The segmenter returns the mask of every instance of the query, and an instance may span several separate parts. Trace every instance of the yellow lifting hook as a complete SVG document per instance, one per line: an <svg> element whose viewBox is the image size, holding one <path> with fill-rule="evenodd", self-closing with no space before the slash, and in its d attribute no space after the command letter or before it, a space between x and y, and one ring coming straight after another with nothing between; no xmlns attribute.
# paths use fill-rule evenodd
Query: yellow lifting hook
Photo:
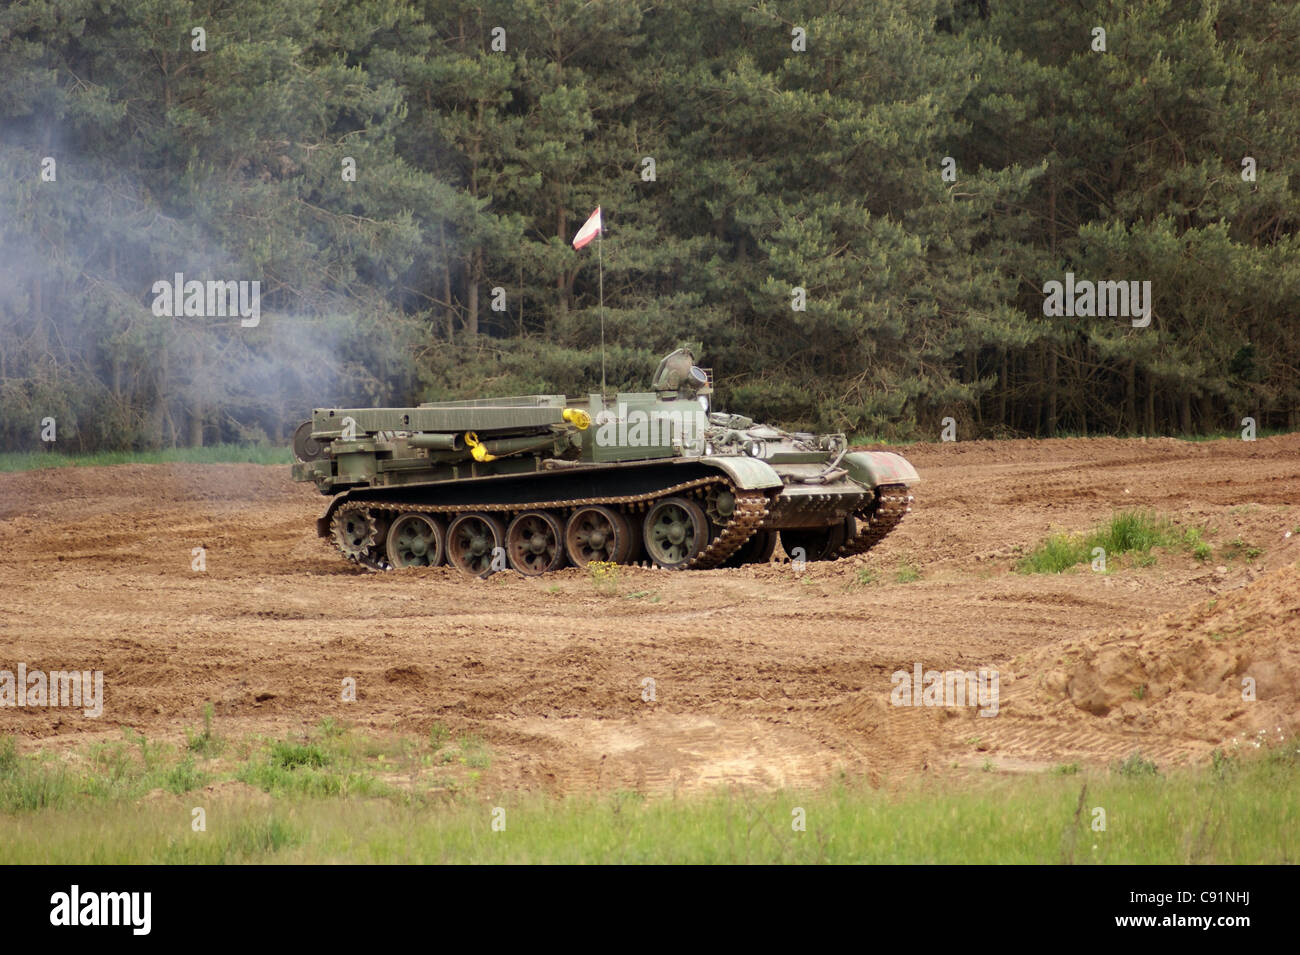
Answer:
<svg viewBox="0 0 1300 955"><path fill-rule="evenodd" d="M496 456L489 453L479 440L476 432L469 431L465 433L464 438L466 446L470 448L472 456L476 461L483 462L496 460Z"/></svg>

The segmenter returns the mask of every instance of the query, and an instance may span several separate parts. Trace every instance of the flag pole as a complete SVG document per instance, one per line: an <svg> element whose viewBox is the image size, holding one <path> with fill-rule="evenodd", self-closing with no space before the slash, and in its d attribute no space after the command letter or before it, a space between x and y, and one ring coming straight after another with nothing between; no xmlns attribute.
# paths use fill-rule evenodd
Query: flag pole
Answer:
<svg viewBox="0 0 1300 955"><path fill-rule="evenodd" d="M603 302L603 255L602 250L603 228L603 219L597 235L598 252L599 294L599 300L602 364L602 403L606 394L605 328Z"/></svg>

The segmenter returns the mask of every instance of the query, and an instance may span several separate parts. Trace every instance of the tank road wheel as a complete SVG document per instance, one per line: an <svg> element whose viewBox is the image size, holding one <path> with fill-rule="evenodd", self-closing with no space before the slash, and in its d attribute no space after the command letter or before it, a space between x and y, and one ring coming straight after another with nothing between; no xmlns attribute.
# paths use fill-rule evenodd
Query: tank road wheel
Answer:
<svg viewBox="0 0 1300 955"><path fill-rule="evenodd" d="M809 562L831 560L833 556L857 531L855 518L850 514L841 522L822 528L807 528L789 529L781 531L781 542L788 556L793 560L793 549L802 548L804 552L804 559Z"/></svg>
<svg viewBox="0 0 1300 955"><path fill-rule="evenodd" d="M629 542L623 553L620 563L637 563L642 559L644 552L643 531L642 522L626 514L620 514L629 533Z"/></svg>
<svg viewBox="0 0 1300 955"><path fill-rule="evenodd" d="M435 567L443 564L445 553L445 532L440 521L428 514L413 512L400 515L390 527L386 542L387 559L396 567L421 566Z"/></svg>
<svg viewBox="0 0 1300 955"><path fill-rule="evenodd" d="M760 564L769 562L774 552L778 538L778 532L771 530L760 530L756 532L721 565L725 567L737 567L747 564Z"/></svg>
<svg viewBox="0 0 1300 955"><path fill-rule="evenodd" d="M666 569L681 569L698 555L708 544L708 517L698 504L686 498L672 497L654 503L647 513L643 527L645 548L648 556L657 565Z"/></svg>
<svg viewBox="0 0 1300 955"><path fill-rule="evenodd" d="M504 545L505 530L501 522L491 515L480 513L458 515L448 527L446 549L448 562L462 572L472 576L485 576L491 569L494 550Z"/></svg>
<svg viewBox="0 0 1300 955"><path fill-rule="evenodd" d="M705 510L711 524L715 529L720 530L728 523L735 514L736 504L736 497L734 491L729 487L714 484L708 491L705 497Z"/></svg>
<svg viewBox="0 0 1300 955"><path fill-rule="evenodd" d="M627 560L634 542L631 528L626 518L619 512L603 506L586 506L578 509L569 517L564 537L567 555L575 566L584 567L591 562L607 562L622 563Z"/></svg>
<svg viewBox="0 0 1300 955"><path fill-rule="evenodd" d="M530 511L518 515L511 522L506 533L506 552L510 565L519 573L526 576L537 576L562 567L566 559L562 523L552 514L541 511Z"/></svg>
<svg viewBox="0 0 1300 955"><path fill-rule="evenodd" d="M366 510L346 510L340 509L334 514L331 524L334 541L342 552L351 559L359 560L365 557L370 549L377 543L379 535L377 525L373 516Z"/></svg>

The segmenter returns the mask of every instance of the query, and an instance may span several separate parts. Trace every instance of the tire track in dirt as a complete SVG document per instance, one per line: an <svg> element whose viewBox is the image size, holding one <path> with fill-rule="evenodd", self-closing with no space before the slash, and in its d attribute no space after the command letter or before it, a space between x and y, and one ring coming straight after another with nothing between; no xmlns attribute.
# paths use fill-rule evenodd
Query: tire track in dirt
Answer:
<svg viewBox="0 0 1300 955"><path fill-rule="evenodd" d="M720 784L761 787L817 785L841 769L878 783L981 761L1030 765L1120 759L1137 749L1160 761L1203 756L1210 730L1159 719L1144 727L1032 696L1046 663L1034 654L1151 620L1241 588L1300 557L1286 530L1300 525L1300 435L1246 443L1079 439L917 445L904 450L922 474L915 511L885 543L865 556L796 573L787 565L673 574L638 568L620 570L615 596L599 595L584 570L569 569L536 581L505 574L470 582L445 569L374 575L337 559L313 533L324 499L288 480L287 469L249 465L135 465L0 475L0 667L104 669L107 701L100 721L49 710L0 708L0 732L17 732L26 746L61 746L119 735L123 726L179 741L211 700L222 733L300 734L329 716L374 732L427 733L431 723L484 736L493 749L490 784L555 789L685 791ZM1155 568L1028 577L1010 572L1016 555L1056 529L1083 530L1126 505L1156 507L1190 526L1213 526L1216 546L1236 536L1263 549L1258 561L1228 560L1222 574L1181 554L1162 555ZM989 720L966 710L891 707L891 673L917 664L938 669L996 667L1006 674L1000 714ZM340 701L340 680L357 679L358 702ZM206 548L206 573L191 571L192 548ZM916 583L895 582L903 564L920 573ZM656 700L641 700L645 678L655 679Z"/></svg>

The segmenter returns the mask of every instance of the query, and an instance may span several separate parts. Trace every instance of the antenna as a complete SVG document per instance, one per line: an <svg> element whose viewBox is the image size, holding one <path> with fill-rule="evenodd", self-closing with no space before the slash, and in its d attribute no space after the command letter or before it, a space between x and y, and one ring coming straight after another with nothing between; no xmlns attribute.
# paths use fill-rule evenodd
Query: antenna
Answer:
<svg viewBox="0 0 1300 955"><path fill-rule="evenodd" d="M603 228L603 218L597 235L599 284L599 302L601 345L602 377L602 403L606 395L606 363L605 340L605 320L603 304L603 257L602 250Z"/></svg>

